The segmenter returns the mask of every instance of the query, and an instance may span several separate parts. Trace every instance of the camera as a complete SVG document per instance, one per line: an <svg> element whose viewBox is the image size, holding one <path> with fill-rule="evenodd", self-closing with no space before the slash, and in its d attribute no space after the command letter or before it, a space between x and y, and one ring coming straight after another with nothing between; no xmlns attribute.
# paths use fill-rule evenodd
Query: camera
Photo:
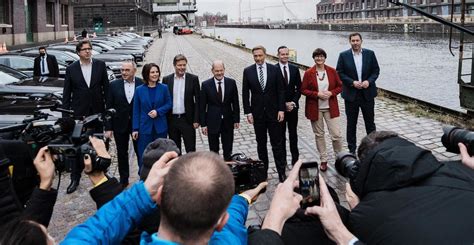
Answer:
<svg viewBox="0 0 474 245"><path fill-rule="evenodd" d="M254 188L262 182L266 181L267 177L267 170L263 162L258 160L254 160L248 157L243 153L236 153L231 156L232 161L227 163L234 177L235 185L235 193L240 193L247 190Z"/></svg>
<svg viewBox="0 0 474 245"><path fill-rule="evenodd" d="M447 126L442 128L444 133L441 139L442 143L445 147L448 152L459 154L460 153L458 143L463 143L466 147L470 156L474 156L474 132L464 129L457 127Z"/></svg>
<svg viewBox="0 0 474 245"><path fill-rule="evenodd" d="M302 195L303 199L300 203L301 208L306 209L304 208L310 207L315 205L319 205L320 201L319 177L319 170L317 162L304 162L301 166L299 173L299 190L298 192Z"/></svg>
<svg viewBox="0 0 474 245"><path fill-rule="evenodd" d="M335 167L337 172L344 177L351 179L355 179L359 171L360 162L359 161L355 155L347 152L342 152L336 155Z"/></svg>

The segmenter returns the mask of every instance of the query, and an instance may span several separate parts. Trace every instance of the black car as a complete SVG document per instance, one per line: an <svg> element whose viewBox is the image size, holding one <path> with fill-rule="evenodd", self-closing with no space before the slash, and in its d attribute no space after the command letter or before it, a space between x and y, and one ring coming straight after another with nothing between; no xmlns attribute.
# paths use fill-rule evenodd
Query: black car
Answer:
<svg viewBox="0 0 474 245"><path fill-rule="evenodd" d="M26 118L33 114L38 108L38 106L54 105L57 101L62 99L62 94L64 82L64 79L60 78L51 78L29 77L24 73L15 70L9 67L0 64L0 127L21 123ZM45 111L51 114L56 118L61 116L59 113L50 112L47 110Z"/></svg>

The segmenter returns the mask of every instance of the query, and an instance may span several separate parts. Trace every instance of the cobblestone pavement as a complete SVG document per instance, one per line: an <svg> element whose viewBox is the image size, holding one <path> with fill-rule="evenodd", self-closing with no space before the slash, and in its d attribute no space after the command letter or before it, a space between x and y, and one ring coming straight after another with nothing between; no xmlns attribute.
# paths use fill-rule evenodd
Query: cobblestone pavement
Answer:
<svg viewBox="0 0 474 245"><path fill-rule="evenodd" d="M236 79L241 94L241 80L244 67L254 63L250 53L210 39L203 39L197 35L179 36L164 32L163 39L156 39L144 61L157 63L161 67L162 76L168 75L174 71L172 63L173 57L180 52L188 57L188 72L198 75L201 82L212 76L210 69L212 60L219 59L224 61L226 66L226 76ZM403 137L423 147L433 151L436 157L441 160L451 160L458 159L458 155L446 152L440 141L442 133L442 123L430 119L416 116L405 110L402 104L388 99L378 98L376 102L375 111L377 130L391 130L397 132ZM69 179L68 175L64 174L49 231L58 241L62 240L69 230L76 225L82 222L96 211L96 207L88 193L91 188L90 182L84 174L79 189L74 193L69 195L65 194ZM260 224L269 207L272 196L278 182L278 176L269 150L270 157L269 184L266 193L260 196L255 204L251 206L246 225ZM299 110L298 137L301 160L313 160L320 161L310 123L304 116L304 110ZM246 123L242 112L241 128L235 131L234 145L233 152L243 152L253 158L257 158L255 135L252 125ZM346 180L337 174L333 166L334 158L331 144L327 140L330 166L327 172L322 173L329 185L333 186L338 194L343 205L347 205L344 196L344 184ZM208 151L207 137L197 132L197 151ZM341 127L344 136L346 122L343 99L339 98L339 104L341 112ZM358 140L365 136L365 129L362 117L360 115L358 126ZM139 178L135 173L137 168L135 159L131 156L133 160L131 164L131 183L135 182ZM115 156L112 167L109 171L111 175L118 177L118 171ZM299 103L303 105L305 99L303 95ZM116 149L112 143L112 153ZM273 64L277 61L267 61ZM330 53L328 55L338 55Z"/></svg>

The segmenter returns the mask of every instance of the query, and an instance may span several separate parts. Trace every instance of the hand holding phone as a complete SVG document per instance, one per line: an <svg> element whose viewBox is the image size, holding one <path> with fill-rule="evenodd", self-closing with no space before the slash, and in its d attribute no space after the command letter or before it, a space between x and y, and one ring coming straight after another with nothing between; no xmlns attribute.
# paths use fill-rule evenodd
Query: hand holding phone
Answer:
<svg viewBox="0 0 474 245"><path fill-rule="evenodd" d="M304 208L310 207L315 205L319 205L320 201L319 177L319 168L317 162L304 162L301 167L299 173L299 191L303 198L300 204L301 208L306 209Z"/></svg>

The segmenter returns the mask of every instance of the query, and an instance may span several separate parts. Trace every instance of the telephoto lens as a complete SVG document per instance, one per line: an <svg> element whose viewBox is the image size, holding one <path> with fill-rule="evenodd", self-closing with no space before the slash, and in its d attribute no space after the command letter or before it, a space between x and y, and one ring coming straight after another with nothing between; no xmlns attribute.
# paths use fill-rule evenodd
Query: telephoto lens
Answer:
<svg viewBox="0 0 474 245"><path fill-rule="evenodd" d="M474 155L474 132L464 129L457 127L447 126L442 128L444 133L441 139L442 143L446 148L447 151L458 154L460 153L458 143L463 143L467 148L469 155L472 156Z"/></svg>
<svg viewBox="0 0 474 245"><path fill-rule="evenodd" d="M358 174L359 168L359 161L356 156L350 153L346 152L342 152L336 155L335 167L338 173L344 177L352 179Z"/></svg>

